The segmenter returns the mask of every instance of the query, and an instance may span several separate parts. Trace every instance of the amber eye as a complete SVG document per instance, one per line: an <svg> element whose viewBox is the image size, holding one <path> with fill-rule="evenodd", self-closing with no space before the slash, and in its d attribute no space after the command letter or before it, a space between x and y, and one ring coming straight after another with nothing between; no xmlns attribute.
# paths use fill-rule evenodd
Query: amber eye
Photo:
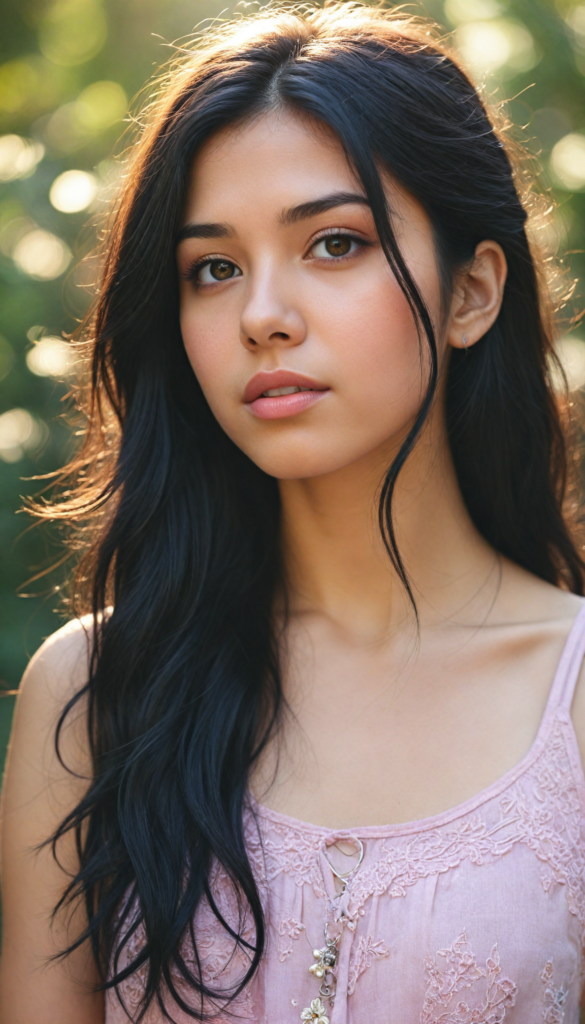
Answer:
<svg viewBox="0 0 585 1024"><path fill-rule="evenodd" d="M342 234L332 234L323 237L314 244L312 248L312 255L317 258L322 259L338 258L352 254L358 249L359 245L358 241L350 235Z"/></svg>
<svg viewBox="0 0 585 1024"><path fill-rule="evenodd" d="M352 243L352 239L347 236L338 235L340 236L332 236L325 239L325 248L329 255L334 256L344 256L350 251Z"/></svg>
<svg viewBox="0 0 585 1024"><path fill-rule="evenodd" d="M236 264L226 259L219 258L206 261L206 262L195 266L189 276L199 285L209 285L214 283L226 281L236 277L242 276L242 273Z"/></svg>
<svg viewBox="0 0 585 1024"><path fill-rule="evenodd" d="M234 276L235 268L233 263L223 260L216 260L208 264L209 272L214 279L222 281Z"/></svg>

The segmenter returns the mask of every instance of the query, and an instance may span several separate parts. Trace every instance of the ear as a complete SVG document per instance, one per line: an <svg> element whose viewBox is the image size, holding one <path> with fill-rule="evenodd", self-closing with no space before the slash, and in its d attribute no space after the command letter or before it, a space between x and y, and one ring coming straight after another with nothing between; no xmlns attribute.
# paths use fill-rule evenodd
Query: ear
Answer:
<svg viewBox="0 0 585 1024"><path fill-rule="evenodd" d="M501 246L496 241L484 240L478 244L472 265L464 272L458 275L455 281L446 335L448 343L457 348L466 348L476 343L489 329L495 321L500 311L507 274L507 262Z"/></svg>

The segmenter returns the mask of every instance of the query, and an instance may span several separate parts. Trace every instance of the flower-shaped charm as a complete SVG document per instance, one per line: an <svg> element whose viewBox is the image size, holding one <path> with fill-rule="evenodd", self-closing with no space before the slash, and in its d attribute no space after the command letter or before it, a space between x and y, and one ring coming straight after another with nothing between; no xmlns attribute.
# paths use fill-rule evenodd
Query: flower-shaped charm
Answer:
<svg viewBox="0 0 585 1024"><path fill-rule="evenodd" d="M310 1008L305 1008L301 1014L301 1021L306 1022L310 1022L310 1024L329 1024L329 1019L325 1013L325 1007L321 999L317 998L317 999L312 1000Z"/></svg>

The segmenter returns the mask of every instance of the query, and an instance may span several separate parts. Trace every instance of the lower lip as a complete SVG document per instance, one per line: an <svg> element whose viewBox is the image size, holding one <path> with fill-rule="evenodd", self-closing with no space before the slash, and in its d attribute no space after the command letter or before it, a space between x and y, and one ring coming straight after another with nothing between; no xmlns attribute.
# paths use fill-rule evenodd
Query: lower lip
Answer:
<svg viewBox="0 0 585 1024"><path fill-rule="evenodd" d="M296 392L288 395L269 397L261 397L246 405L260 419L276 419L283 418L298 414L316 403L327 393L327 390Z"/></svg>

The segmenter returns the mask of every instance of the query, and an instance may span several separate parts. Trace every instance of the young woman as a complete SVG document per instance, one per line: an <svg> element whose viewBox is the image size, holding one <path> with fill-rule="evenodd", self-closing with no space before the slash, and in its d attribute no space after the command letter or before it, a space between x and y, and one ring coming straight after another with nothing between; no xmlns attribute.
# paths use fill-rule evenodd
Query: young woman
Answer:
<svg viewBox="0 0 585 1024"><path fill-rule="evenodd" d="M522 1024L578 1022L585 922L585 720L583 562L570 519L567 447L550 377L553 348L550 301L508 147L464 72L424 25L370 7L346 5L274 11L222 27L172 67L140 137L110 234L101 293L86 329L93 351L86 443L71 469L75 484L49 514L85 525L90 544L76 581L79 618L51 637L32 660L20 695L3 798L4 943L0 1003L2 1024L120 1024L124 1021L248 1020L268 1024Z"/></svg>

